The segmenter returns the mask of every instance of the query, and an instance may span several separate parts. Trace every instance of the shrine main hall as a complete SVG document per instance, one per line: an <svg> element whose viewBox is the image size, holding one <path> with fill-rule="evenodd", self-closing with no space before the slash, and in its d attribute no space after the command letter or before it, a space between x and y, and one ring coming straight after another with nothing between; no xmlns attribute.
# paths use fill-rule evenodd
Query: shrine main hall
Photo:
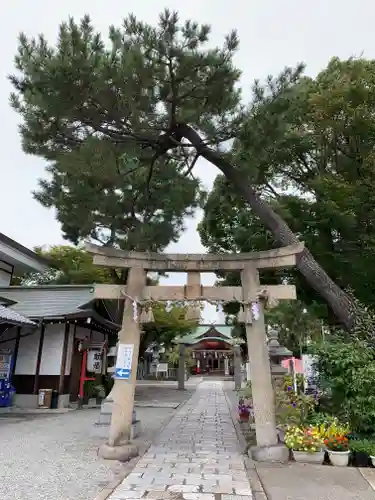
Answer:
<svg viewBox="0 0 375 500"><path fill-rule="evenodd" d="M187 347L192 350L192 355L194 363L191 369L192 373L201 374L205 373L209 374L226 375L233 375L233 351L232 326L222 325L200 325L191 333L179 339L178 342L183 344Z"/></svg>

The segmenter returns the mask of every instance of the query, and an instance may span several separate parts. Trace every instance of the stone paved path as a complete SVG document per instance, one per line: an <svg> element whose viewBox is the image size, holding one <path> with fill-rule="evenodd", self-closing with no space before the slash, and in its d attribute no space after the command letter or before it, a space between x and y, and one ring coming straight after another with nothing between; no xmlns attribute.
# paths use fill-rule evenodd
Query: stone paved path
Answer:
<svg viewBox="0 0 375 500"><path fill-rule="evenodd" d="M252 495L229 409L224 395L222 381L208 381L200 384L192 397L175 415L132 472L112 494L108 500L150 499L157 500L252 500Z"/></svg>

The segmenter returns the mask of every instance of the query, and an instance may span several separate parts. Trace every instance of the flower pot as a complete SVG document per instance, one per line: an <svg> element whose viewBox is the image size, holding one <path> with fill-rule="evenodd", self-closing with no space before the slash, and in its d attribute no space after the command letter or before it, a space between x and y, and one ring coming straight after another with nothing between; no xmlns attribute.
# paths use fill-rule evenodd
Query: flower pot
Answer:
<svg viewBox="0 0 375 500"><path fill-rule="evenodd" d="M352 465L356 467L368 467L370 462L370 458L368 454L364 452L359 452L355 451L352 455Z"/></svg>
<svg viewBox="0 0 375 500"><path fill-rule="evenodd" d="M293 456L296 462L303 463L319 464L323 464L325 451L321 450L316 452L298 451L293 450Z"/></svg>
<svg viewBox="0 0 375 500"><path fill-rule="evenodd" d="M239 416L239 420L242 422L248 422L249 420L249 413L240 413Z"/></svg>
<svg viewBox="0 0 375 500"><path fill-rule="evenodd" d="M345 467L348 466L350 452L348 451L336 451L328 450L329 457L330 461L333 466Z"/></svg>

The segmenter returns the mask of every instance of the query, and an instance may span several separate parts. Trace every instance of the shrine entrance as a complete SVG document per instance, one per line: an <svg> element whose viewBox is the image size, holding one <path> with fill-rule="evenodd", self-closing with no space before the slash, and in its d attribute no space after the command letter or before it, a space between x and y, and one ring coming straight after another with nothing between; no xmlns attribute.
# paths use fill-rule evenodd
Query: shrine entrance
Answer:
<svg viewBox="0 0 375 500"><path fill-rule="evenodd" d="M259 460L279 460L286 448L279 445L276 426L274 394L272 384L264 315L264 309L274 301L296 298L295 286L291 285L260 285L259 270L291 267L296 264L296 255L304 249L302 244L267 251L242 254L163 254L128 252L112 248L87 245L87 250L94 255L94 264L105 267L129 269L127 285L96 285L95 296L102 299L124 299L125 303L122 325L120 332L114 384L111 394L114 402L108 443L99 452L103 458L124 460L138 453L130 443L134 399L141 327L142 322L151 321L153 305L165 302L166 310L174 303L187 307L189 317L199 319L201 307L205 301L222 307L224 303L237 302L240 308L239 321L245 323L250 366L256 433ZM240 271L242 286L234 287L201 286L201 272L227 272ZM146 286L146 276L148 272L187 272L187 286ZM203 354L209 349L203 348L202 352L209 367L220 366L219 357Z"/></svg>

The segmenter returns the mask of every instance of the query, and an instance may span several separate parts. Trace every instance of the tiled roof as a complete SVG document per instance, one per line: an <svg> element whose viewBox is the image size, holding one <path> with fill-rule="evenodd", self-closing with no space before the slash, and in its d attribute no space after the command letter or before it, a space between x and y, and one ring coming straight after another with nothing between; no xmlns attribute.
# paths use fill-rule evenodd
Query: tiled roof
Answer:
<svg viewBox="0 0 375 500"><path fill-rule="evenodd" d="M14 287L0 287L0 297L16 302L9 307L14 311L33 319L42 319L66 317L82 313L87 306L94 300L94 287L89 285L85 286L74 285L60 286L50 286Z"/></svg>
<svg viewBox="0 0 375 500"><path fill-rule="evenodd" d="M218 325L212 324L214 325L201 325L197 327L194 331L187 335L177 340L179 343L192 344L197 343L201 337L205 334L211 329L213 329L224 337L225 337L229 340L232 340L232 336L231 332L233 327L226 325ZM212 335L212 339L219 338L215 335Z"/></svg>
<svg viewBox="0 0 375 500"><path fill-rule="evenodd" d="M9 308L0 305L0 324L4 323L17 326L38 326L34 322L15 311Z"/></svg>

